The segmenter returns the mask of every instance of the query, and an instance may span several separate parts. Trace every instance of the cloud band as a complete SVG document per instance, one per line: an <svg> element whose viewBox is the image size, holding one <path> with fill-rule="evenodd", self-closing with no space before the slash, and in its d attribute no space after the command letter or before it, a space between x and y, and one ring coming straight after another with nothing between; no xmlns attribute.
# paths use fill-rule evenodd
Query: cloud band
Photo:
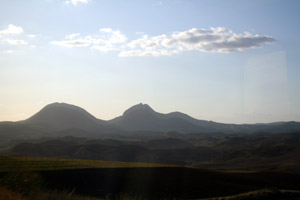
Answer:
<svg viewBox="0 0 300 200"><path fill-rule="evenodd" d="M275 40L272 36L253 34L246 32L242 34L238 34L229 29L222 27L212 27L208 29L201 29L193 28L189 30L180 32L176 32L170 35L163 34L151 37L145 34L143 37L127 42L127 37L118 30L114 30L109 28L104 28L100 29L101 35L95 36L89 36L78 38L74 38L80 35L78 34L73 34L66 36L67 40L57 41L53 41L50 43L67 47L87 47L89 46L93 49L101 51L114 51L118 50L120 51L118 55L121 57L138 56L163 56L176 54L185 51L195 51L217 53L227 53L239 51L244 51L248 49L258 48L265 44L269 44L275 41Z"/></svg>

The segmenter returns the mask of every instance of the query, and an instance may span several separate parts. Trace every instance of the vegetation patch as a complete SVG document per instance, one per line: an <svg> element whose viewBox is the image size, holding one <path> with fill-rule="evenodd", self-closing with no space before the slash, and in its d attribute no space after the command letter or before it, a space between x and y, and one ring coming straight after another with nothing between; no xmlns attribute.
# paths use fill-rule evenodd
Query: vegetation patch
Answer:
<svg viewBox="0 0 300 200"><path fill-rule="evenodd" d="M276 189L272 188L274 189L266 189L254 191L249 192L231 196L223 197L211 198L201 199L204 200L249 200L268 199L278 199L282 200L287 199L299 199L300 197L300 191L294 190L280 190Z"/></svg>
<svg viewBox="0 0 300 200"><path fill-rule="evenodd" d="M59 170L74 169L97 168L124 168L147 167L175 167L175 165L161 164L150 163L128 162L107 161L91 160L72 159L60 158L54 158L36 157L14 156L0 156L0 172L23 171L38 171Z"/></svg>

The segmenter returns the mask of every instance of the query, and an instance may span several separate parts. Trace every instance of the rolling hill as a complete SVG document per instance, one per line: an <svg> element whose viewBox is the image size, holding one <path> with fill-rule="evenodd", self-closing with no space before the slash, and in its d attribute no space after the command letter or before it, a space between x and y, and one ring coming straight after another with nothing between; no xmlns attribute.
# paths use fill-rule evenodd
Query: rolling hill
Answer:
<svg viewBox="0 0 300 200"><path fill-rule="evenodd" d="M159 113L153 110L149 105L140 103L130 108L123 113L123 115L108 121L109 123L114 125L124 130L129 131L142 131L165 132L169 132L174 131L182 133L250 133L261 132L276 133L291 132L300 130L300 122L280 122L260 124L243 124L239 125L235 124L227 124L204 120L200 120L193 118L186 114L179 112L173 112L166 114Z"/></svg>
<svg viewBox="0 0 300 200"><path fill-rule="evenodd" d="M46 106L41 110L37 113L28 119L21 122L27 125L32 125L40 127L45 128L45 127L51 130L58 131L69 129L79 129L87 131L93 131L106 130L107 128L104 121L96 118L85 110L77 106L72 105L64 103L54 103Z"/></svg>
<svg viewBox="0 0 300 200"><path fill-rule="evenodd" d="M33 139L47 137L69 136L86 137L101 137L104 135L126 135L140 132L144 132L148 134L156 134L170 132L185 133L224 133L228 134L237 133L277 133L294 132L300 130L300 122L279 122L263 124L227 124L195 119L183 113L175 112L164 114L154 111L148 104L138 104L125 111L123 115L107 121L98 119L83 109L77 106L64 103L53 103L46 106L34 115L26 120L15 122L0 122L0 137L1 139L0 146L7 144L14 140Z"/></svg>

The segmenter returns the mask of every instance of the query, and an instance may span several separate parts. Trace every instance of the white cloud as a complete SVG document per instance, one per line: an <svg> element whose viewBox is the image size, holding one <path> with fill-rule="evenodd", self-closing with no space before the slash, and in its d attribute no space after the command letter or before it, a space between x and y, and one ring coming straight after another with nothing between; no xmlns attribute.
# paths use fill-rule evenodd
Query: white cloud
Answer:
<svg viewBox="0 0 300 200"><path fill-rule="evenodd" d="M23 46L30 47L28 41L27 43L26 39L35 37L35 35L31 34L29 34L25 35L22 27L13 25L14 24L9 24L6 29L0 30L0 42L2 47L2 44L4 48L3 49L2 53L6 54L10 54L20 51L16 48L20 48L18 47L14 47L13 46L14 50L9 49L12 48L11 45L16 46Z"/></svg>
<svg viewBox="0 0 300 200"><path fill-rule="evenodd" d="M7 29L1 30L0 29L0 34L20 34L24 32L23 28L21 27L20 27L10 24Z"/></svg>
<svg viewBox="0 0 300 200"><path fill-rule="evenodd" d="M90 47L95 50L107 52L108 51L113 51L118 50L120 49L120 45L124 44L127 40L127 37L124 35L118 30L114 30L110 28L101 28L103 29L99 29L100 34L99 34L92 36L89 35L81 38L79 33L67 35L65 38L68 40L56 41L52 41L50 42L51 44L63 46L68 47Z"/></svg>
<svg viewBox="0 0 300 200"><path fill-rule="evenodd" d="M80 3L87 3L90 1L88 0L65 0L66 5L67 4L71 4L75 6L79 4Z"/></svg>
<svg viewBox="0 0 300 200"><path fill-rule="evenodd" d="M91 44L89 40L83 39L77 39L75 40L70 40L56 41L52 41L49 43L56 45L58 45L66 47L86 47L90 45Z"/></svg>
<svg viewBox="0 0 300 200"><path fill-rule="evenodd" d="M240 34L235 33L229 29L221 27L212 28L208 29L200 29L194 28L186 31L178 32L168 35L164 34L156 36L143 35L143 36L137 39L127 42L128 38L118 30L114 30L110 28L103 28L99 29L99 35L80 37L80 33L71 34L66 36L67 40L57 41L53 41L50 43L67 47L89 47L92 49L105 52L112 51L119 51L119 57L140 56L163 56L177 54L184 51L195 51L217 53L228 53L238 51L242 51L254 48L258 48L265 44L270 44L276 40L271 36L252 34L247 32Z"/></svg>
<svg viewBox="0 0 300 200"><path fill-rule="evenodd" d="M118 30L113 30L110 28L103 28L98 30L103 33L107 33L106 37L106 41L113 44L118 43L123 43L127 41L127 37L124 35Z"/></svg>
<svg viewBox="0 0 300 200"><path fill-rule="evenodd" d="M167 55L184 51L190 51L192 50L204 52L223 53L228 53L236 51L242 51L253 48L257 48L264 44L268 44L274 42L275 40L272 36L258 35L253 35L250 33L237 34L230 30L222 27L213 28L213 27L209 29L198 29L194 28L186 31L173 33L172 35L162 35L151 37L144 35L142 38L134 40L128 43L128 47L135 50L130 50L121 52L118 56L134 56L157 55L157 53L160 55Z"/></svg>
<svg viewBox="0 0 300 200"><path fill-rule="evenodd" d="M28 43L27 42L23 40L13 39L4 39L6 40L2 40L2 41L7 43L11 45L27 45Z"/></svg>
<svg viewBox="0 0 300 200"><path fill-rule="evenodd" d="M162 50L148 50L144 51L140 50L133 50L121 51L119 54L120 57L124 57L137 56L166 56L170 56L179 52L177 50L173 50L171 51L164 49L160 49Z"/></svg>

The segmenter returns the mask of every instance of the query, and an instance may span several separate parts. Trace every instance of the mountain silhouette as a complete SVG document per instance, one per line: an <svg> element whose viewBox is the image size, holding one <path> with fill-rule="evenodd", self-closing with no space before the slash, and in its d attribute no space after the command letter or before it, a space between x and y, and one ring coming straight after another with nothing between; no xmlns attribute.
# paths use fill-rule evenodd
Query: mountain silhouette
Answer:
<svg viewBox="0 0 300 200"><path fill-rule="evenodd" d="M18 139L31 138L36 138L60 136L97 137L107 134L125 135L130 133L145 132L145 134L156 134L170 132L185 133L235 133L239 134L244 133L283 133L300 131L300 122L278 122L262 124L227 124L210 121L196 119L186 114L178 112L173 112L166 114L159 113L152 109L149 105L141 103L133 106L125 111L123 115L107 121L98 119L83 109L77 106L64 103L53 103L46 106L31 117L25 120L17 122L0 122L0 143Z"/></svg>
<svg viewBox="0 0 300 200"><path fill-rule="evenodd" d="M180 112L173 112L166 114L159 113L153 110L149 105L141 103L133 106L124 112L122 116L113 119L108 122L124 130L129 131L155 131L164 132L175 131L183 133L204 132L217 132L232 133L241 130L245 130L243 126L231 124L227 124L219 123L211 121L195 119L188 115Z"/></svg>
<svg viewBox="0 0 300 200"><path fill-rule="evenodd" d="M220 123L212 121L202 120L195 119L188 115L180 112L173 112L165 114L159 113L153 110L149 105L141 103L133 106L124 112L122 116L116 117L108 122L122 129L128 131L148 131L167 132L174 131L184 133L252 133L260 132L271 133L278 133L298 131L300 130L300 122L276 122L272 123L250 124L230 124Z"/></svg>
<svg viewBox="0 0 300 200"><path fill-rule="evenodd" d="M89 131L102 131L107 129L107 126L103 120L98 119L89 113L85 110L77 106L64 103L53 103L46 106L37 113L28 119L23 121L24 124L30 125L34 125L42 127L46 127L52 130L56 130L79 129Z"/></svg>
<svg viewBox="0 0 300 200"><path fill-rule="evenodd" d="M182 117L174 116L171 114L162 114L154 111L149 105L140 103L140 104L134 106L125 111L122 116L116 118L109 121L112 124L124 130L129 131L152 131L167 132L171 131L186 132L209 131L206 127L202 127L192 123L187 120L183 119Z"/></svg>

